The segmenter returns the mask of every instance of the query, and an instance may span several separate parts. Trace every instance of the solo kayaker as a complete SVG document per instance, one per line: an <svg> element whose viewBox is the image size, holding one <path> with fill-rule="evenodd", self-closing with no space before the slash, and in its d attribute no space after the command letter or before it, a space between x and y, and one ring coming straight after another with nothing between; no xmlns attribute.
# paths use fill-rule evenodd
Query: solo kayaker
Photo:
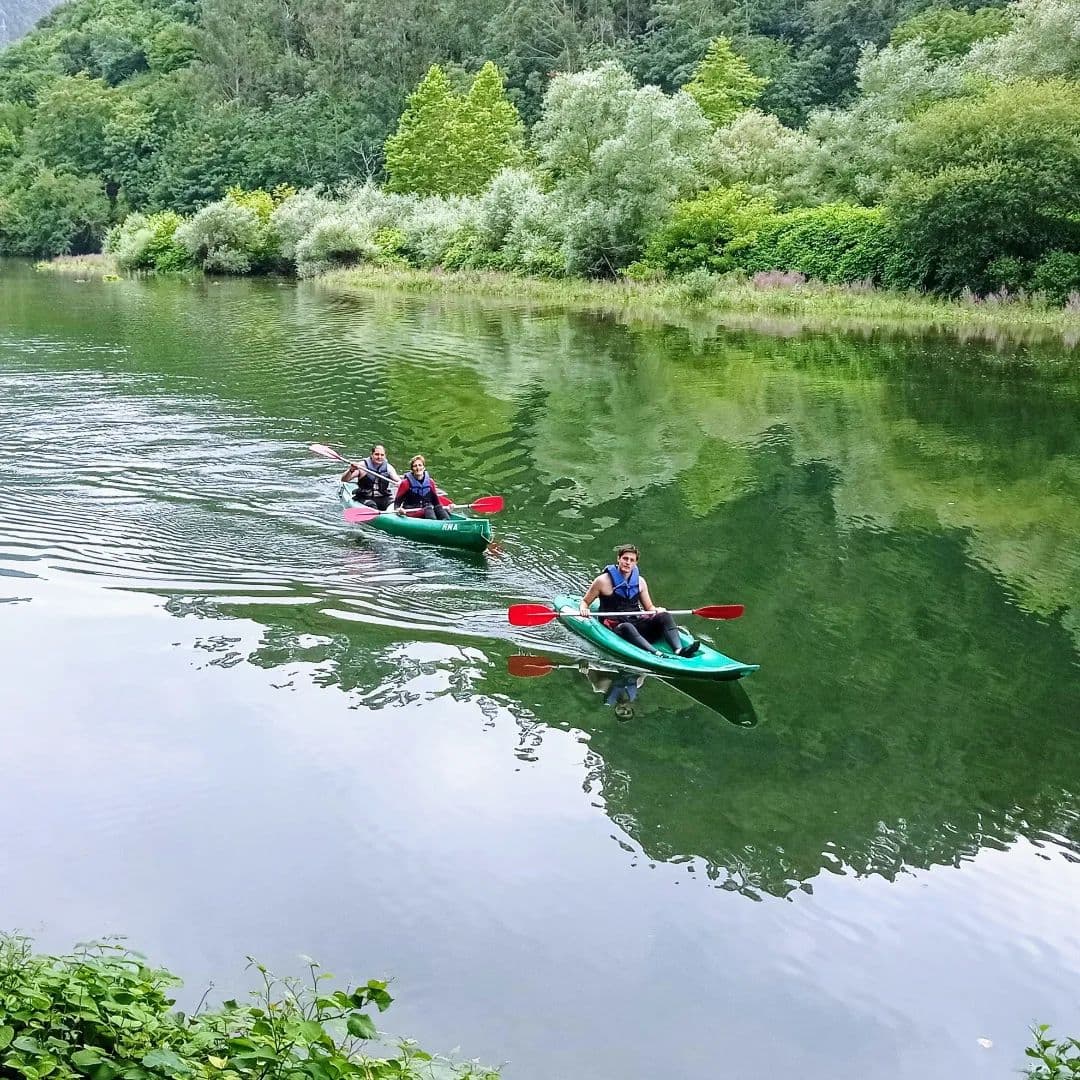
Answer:
<svg viewBox="0 0 1080 1080"><path fill-rule="evenodd" d="M410 461L410 471L400 482L394 498L394 508L398 514L403 514L409 509L423 508L423 518L431 519L449 520L450 516L439 500L439 490L427 471L424 456L417 454Z"/></svg>
<svg viewBox="0 0 1080 1080"><path fill-rule="evenodd" d="M358 483L352 497L357 501L380 511L388 510L391 502L391 484L400 484L401 478L388 460L385 447L379 443L372 446L368 457L357 463L351 463L341 477L342 482L348 483L355 479Z"/></svg>
<svg viewBox="0 0 1080 1080"><path fill-rule="evenodd" d="M646 581L638 571L639 548L632 544L622 544L615 549L616 561L595 578L580 604L580 614L588 618L592 601L599 598L599 610L606 615L601 621L631 644L655 655L661 655L652 643L664 639L675 655L686 657L694 656L701 648L697 639L682 647L678 628L673 618L664 608L656 606L651 599ZM648 614L620 618L619 613L643 611Z"/></svg>

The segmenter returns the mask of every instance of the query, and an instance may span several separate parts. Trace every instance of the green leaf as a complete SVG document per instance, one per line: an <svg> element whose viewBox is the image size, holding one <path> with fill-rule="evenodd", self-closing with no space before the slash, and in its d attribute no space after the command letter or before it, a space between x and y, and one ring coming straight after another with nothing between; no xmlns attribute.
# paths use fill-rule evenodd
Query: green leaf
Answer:
<svg viewBox="0 0 1080 1080"><path fill-rule="evenodd" d="M373 1022L369 1017L361 1013L354 1012L347 1018L347 1028L349 1033L356 1037L366 1039L373 1039L377 1037L377 1031Z"/></svg>
<svg viewBox="0 0 1080 1080"><path fill-rule="evenodd" d="M0 1049L6 1048L11 1042L14 1036L14 1029L9 1025L0 1026Z"/></svg>
<svg viewBox="0 0 1080 1080"><path fill-rule="evenodd" d="M171 1073L188 1074L192 1071L191 1066L173 1051L165 1049L155 1049L148 1052L141 1060L141 1064L148 1069L162 1069Z"/></svg>
<svg viewBox="0 0 1080 1080"><path fill-rule="evenodd" d="M11 1044L13 1048L32 1055L40 1055L41 1051L41 1047L37 1040L30 1036L25 1035L14 1039Z"/></svg>
<svg viewBox="0 0 1080 1080"><path fill-rule="evenodd" d="M94 1047L87 1047L77 1051L71 1055L71 1062L80 1068L84 1068L101 1063L103 1059L102 1055L99 1049Z"/></svg>
<svg viewBox="0 0 1080 1080"><path fill-rule="evenodd" d="M318 1042L326 1039L326 1033L322 1026L318 1022L310 1020L304 1020L298 1026L302 1037L309 1042Z"/></svg>

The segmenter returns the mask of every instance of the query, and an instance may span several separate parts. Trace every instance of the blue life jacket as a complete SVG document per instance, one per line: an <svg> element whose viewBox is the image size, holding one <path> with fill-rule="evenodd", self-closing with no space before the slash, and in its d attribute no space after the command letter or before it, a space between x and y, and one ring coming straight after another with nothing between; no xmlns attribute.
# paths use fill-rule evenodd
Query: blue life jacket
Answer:
<svg viewBox="0 0 1080 1080"><path fill-rule="evenodd" d="M601 611L636 611L641 609L640 598L640 575L636 565L628 577L624 578L617 565L612 564L605 567L605 571L611 579L613 587L612 595L599 597L599 606Z"/></svg>
<svg viewBox="0 0 1080 1080"><path fill-rule="evenodd" d="M406 476L409 487L408 496L422 502L429 501L434 492L434 485L428 473L425 471L422 479L418 481L411 470Z"/></svg>
<svg viewBox="0 0 1080 1080"><path fill-rule="evenodd" d="M383 496L388 494L390 485L388 464L385 460L381 465L376 466L370 457L363 459L361 464L367 474L358 481L357 497L364 498L375 496L377 490L378 495ZM380 477L386 477L386 479L377 479L375 474Z"/></svg>

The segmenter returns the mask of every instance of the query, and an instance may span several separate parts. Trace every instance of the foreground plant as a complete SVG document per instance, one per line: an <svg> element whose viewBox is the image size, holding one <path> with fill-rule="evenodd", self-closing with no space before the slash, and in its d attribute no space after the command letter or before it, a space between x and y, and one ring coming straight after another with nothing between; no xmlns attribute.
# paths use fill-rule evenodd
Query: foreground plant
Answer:
<svg viewBox="0 0 1080 1080"><path fill-rule="evenodd" d="M93 1080L179 1078L198 1080L376 1080L457 1077L463 1080L492 1080L497 1074L471 1063L462 1064L434 1058L409 1041L398 1042L396 1056L366 1056L361 1049L381 1037L368 1010L384 1011L393 1001L383 982L372 980L359 988L331 990L322 985L333 978L310 961L308 979L279 978L252 960L262 984L247 1005L230 999L214 1009L197 1008L191 1016L177 1010L168 992L181 983L171 972L149 966L141 955L113 943L79 945L71 956L35 955L27 937L0 936L0 1075L63 1079L88 1076Z"/></svg>
<svg viewBox="0 0 1080 1080"><path fill-rule="evenodd" d="M1031 1080L1075 1080L1080 1077L1080 1039L1074 1038L1053 1039L1048 1036L1049 1025L1041 1024L1032 1029L1033 1044L1025 1050L1026 1055L1038 1063L1029 1067L1027 1074Z"/></svg>

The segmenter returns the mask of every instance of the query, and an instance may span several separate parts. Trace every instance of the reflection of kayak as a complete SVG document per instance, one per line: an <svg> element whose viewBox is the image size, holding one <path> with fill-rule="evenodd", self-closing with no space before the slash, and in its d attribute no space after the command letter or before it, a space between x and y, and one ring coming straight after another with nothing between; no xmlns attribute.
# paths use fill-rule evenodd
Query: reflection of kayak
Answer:
<svg viewBox="0 0 1080 1080"><path fill-rule="evenodd" d="M666 643L662 641L656 644L662 655L655 656L631 644L607 627L598 618L582 618L577 614L581 597L559 595L554 598L553 606L559 613L559 619L568 629L589 641L607 653L635 666L679 678L721 680L737 679L758 669L758 665L743 664L702 643L699 651L693 657L679 657L672 654ZM684 642L688 644L692 637L684 629L679 629ZM592 610L598 610L598 601L593 601Z"/></svg>
<svg viewBox="0 0 1080 1080"><path fill-rule="evenodd" d="M382 513L365 524L388 534L443 546L474 551L484 551L493 538L491 524L487 519L470 518L460 514L451 512L449 521L434 520L409 516L400 516L394 513ZM342 485L340 495L343 506L349 507L362 505L350 497L348 486Z"/></svg>
<svg viewBox="0 0 1080 1080"><path fill-rule="evenodd" d="M755 726L758 722L757 714L749 697L740 683L729 681L711 681L674 679L665 681L677 691L714 713L722 717L734 726L747 728Z"/></svg>

